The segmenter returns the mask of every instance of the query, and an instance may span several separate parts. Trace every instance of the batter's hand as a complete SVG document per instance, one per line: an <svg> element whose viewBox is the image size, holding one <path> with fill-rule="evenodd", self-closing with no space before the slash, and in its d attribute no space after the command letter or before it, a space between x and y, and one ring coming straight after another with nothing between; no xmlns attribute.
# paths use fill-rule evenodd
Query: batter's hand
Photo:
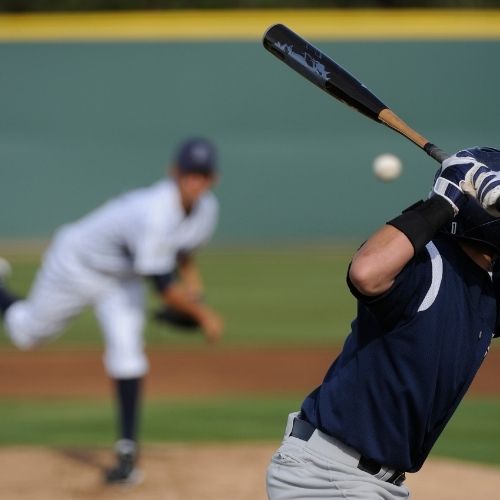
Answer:
<svg viewBox="0 0 500 500"><path fill-rule="evenodd" d="M464 156L459 152L445 160L436 175L433 190L434 193L444 198L451 204L456 215L465 200L466 194L476 197L473 183L471 181L472 176L484 165L478 162L470 155Z"/></svg>
<svg viewBox="0 0 500 500"><path fill-rule="evenodd" d="M491 214L500 217L500 213L496 207L496 203L500 196L500 175L496 172L491 170L484 164L476 160L468 150L462 150L444 161L436 179L433 190L437 194L442 196L450 202L457 214L464 198L465 194L476 198L483 208Z"/></svg>

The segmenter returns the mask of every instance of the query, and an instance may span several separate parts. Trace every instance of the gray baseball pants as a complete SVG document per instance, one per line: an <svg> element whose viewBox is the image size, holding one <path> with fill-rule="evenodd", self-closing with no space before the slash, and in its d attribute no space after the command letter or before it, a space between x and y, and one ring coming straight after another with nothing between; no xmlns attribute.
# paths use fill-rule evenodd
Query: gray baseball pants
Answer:
<svg viewBox="0 0 500 500"><path fill-rule="evenodd" d="M409 498L409 490L403 485L397 486L357 468L360 456L358 452L316 429L307 442L290 435L294 418L299 414L296 412L289 415L284 438L280 447L273 457L267 471L267 490L269 500L314 500L318 499L367 500L392 500ZM382 471L377 476L390 477L390 471Z"/></svg>

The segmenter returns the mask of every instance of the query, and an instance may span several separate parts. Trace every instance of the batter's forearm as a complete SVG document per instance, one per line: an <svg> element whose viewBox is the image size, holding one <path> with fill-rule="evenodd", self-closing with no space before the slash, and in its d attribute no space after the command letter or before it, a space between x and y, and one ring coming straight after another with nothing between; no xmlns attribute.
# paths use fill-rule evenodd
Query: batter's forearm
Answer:
<svg viewBox="0 0 500 500"><path fill-rule="evenodd" d="M364 295L374 296L382 294L391 287L396 277L415 254L419 253L444 225L450 222L454 216L454 212L451 206L443 197L436 195L429 198L425 201L413 205L407 209L400 215L390 221L369 239L354 256L349 273L351 283Z"/></svg>

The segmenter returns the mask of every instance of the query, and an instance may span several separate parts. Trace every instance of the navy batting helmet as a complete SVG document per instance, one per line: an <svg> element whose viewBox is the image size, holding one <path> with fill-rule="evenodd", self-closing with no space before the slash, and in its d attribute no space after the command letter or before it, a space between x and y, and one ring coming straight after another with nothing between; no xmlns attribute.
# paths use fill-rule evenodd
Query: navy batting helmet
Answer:
<svg viewBox="0 0 500 500"><path fill-rule="evenodd" d="M487 213L474 198L467 197L467 200L453 221L443 229L444 232L458 238L482 244L491 248L500 256L500 218L495 217ZM494 171L500 171L500 150L489 147L473 147L462 151L457 155L462 156L472 156L479 162L484 164Z"/></svg>

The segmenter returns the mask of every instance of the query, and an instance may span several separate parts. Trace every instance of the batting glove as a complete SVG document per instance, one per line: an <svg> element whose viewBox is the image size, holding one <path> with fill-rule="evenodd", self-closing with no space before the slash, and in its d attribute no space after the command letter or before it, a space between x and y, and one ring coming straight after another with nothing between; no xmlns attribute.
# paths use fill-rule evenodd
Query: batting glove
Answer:
<svg viewBox="0 0 500 500"><path fill-rule="evenodd" d="M475 197L480 204L487 212L496 217L500 216L500 212L498 206L498 202L500 198L500 173L491 169L486 165L476 160L469 150L462 150L443 162L443 166L461 163L463 169L468 163L470 168L466 172L464 180L460 185L463 191L470 196Z"/></svg>
<svg viewBox="0 0 500 500"><path fill-rule="evenodd" d="M496 202L500 195L500 176L485 165L479 162L473 157L469 151L465 150L457 153L444 161L436 176L433 188L433 193L444 197L452 206L456 215L464 202L466 194L477 199L484 209L491 213L500 215L496 208Z"/></svg>

